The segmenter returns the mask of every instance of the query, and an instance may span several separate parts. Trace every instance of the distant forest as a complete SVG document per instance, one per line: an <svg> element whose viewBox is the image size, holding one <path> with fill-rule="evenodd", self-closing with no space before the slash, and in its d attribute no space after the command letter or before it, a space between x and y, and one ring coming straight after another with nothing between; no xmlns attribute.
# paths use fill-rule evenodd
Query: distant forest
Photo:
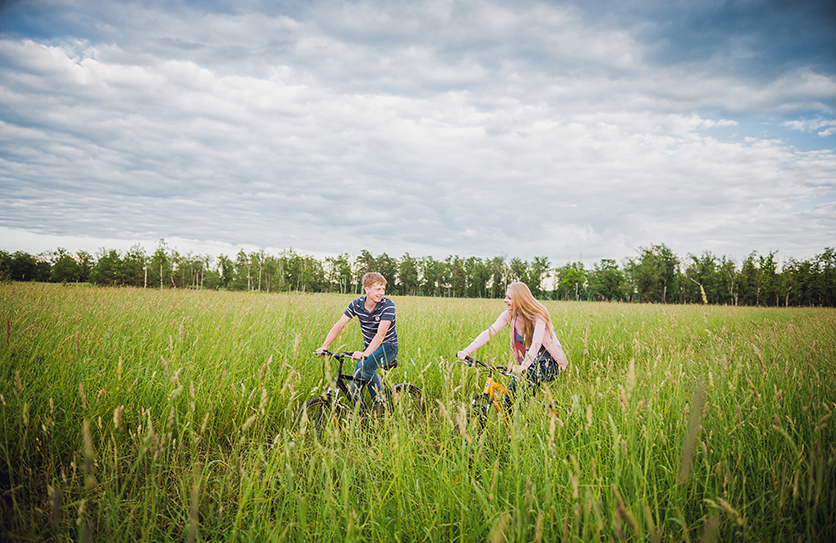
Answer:
<svg viewBox="0 0 836 543"><path fill-rule="evenodd" d="M587 270L581 261L554 267L546 257L535 257L531 261L501 256L487 258L450 256L443 260L426 257L373 255L365 249L356 257L345 254L321 260L286 249L277 255L239 251L235 258L182 254L162 240L150 256L138 243L126 252L102 249L95 256L83 251L73 254L62 248L38 255L0 251L0 281L27 281L94 284L120 287L214 289L266 292L322 292L361 293L360 278L368 271L379 271L387 280L389 295L502 298L509 282L524 281L539 299L589 301L615 301L639 303L678 303L762 306L836 306L836 250L829 248L810 260L787 259L779 264L775 251L764 256L753 252L741 262L711 254L677 256L664 244L638 249L636 255L625 258L620 265L613 259L602 259Z"/></svg>

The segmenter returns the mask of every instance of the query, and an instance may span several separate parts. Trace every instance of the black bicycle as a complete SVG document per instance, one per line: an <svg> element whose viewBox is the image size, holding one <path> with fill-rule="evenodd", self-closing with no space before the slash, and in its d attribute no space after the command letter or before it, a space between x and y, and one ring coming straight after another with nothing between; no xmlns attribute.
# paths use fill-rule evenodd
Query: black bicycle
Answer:
<svg viewBox="0 0 836 543"><path fill-rule="evenodd" d="M359 396L355 399L348 389L348 382L354 380L353 375L342 372L345 360L353 361L352 352L335 353L325 350L313 354L323 357L323 374L327 376L325 366L327 356L339 360L339 366L334 383L324 394L307 400L298 410L293 419L293 428L302 432L308 424L315 429L317 435L321 435L324 428L329 424L338 425L343 418L354 411L355 406L358 401L362 411L367 412L373 408L366 407L372 403L365 401ZM390 410L405 401L411 402L412 406L420 409L422 398L421 388L409 383L399 383L390 388L383 380L383 394L385 395L384 410ZM397 367L397 360L393 360L381 368L385 373ZM366 390L361 394L369 394Z"/></svg>

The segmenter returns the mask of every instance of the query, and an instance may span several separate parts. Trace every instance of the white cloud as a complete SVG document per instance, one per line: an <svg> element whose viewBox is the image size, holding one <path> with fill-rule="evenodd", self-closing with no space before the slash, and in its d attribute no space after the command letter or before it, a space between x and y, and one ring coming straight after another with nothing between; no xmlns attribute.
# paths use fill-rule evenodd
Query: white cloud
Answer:
<svg viewBox="0 0 836 543"><path fill-rule="evenodd" d="M798 151L789 141L748 131L749 137L728 137L729 130L747 132L747 115L768 120L790 111L817 111L817 120L792 119L782 124L787 133L831 134L836 123L820 105L836 97L834 78L805 67L766 82L715 70L709 61L661 66L649 59L650 46L611 21L592 21L577 9L536 3L511 6L500 2L319 3L303 14L203 13L192 7L168 13L134 5L102 14L107 42L87 36L56 38L48 44L5 36L0 42L0 188L0 247L13 245L10 232L134 241L178 238L189 245L283 247L324 254L369 250L392 254L549 256L552 260L625 257L642 245L665 243L680 252L765 250L772 247L817 252L829 241L833 225L812 212L792 212L794 203L814 201L836 193L834 150ZM795 235L805 224L809 227L802 244Z"/></svg>
<svg viewBox="0 0 836 543"><path fill-rule="evenodd" d="M819 118L815 119L809 119L788 121L781 124L789 129L810 133L814 132L820 137L827 137L835 133L836 133L836 120L832 119L825 119Z"/></svg>

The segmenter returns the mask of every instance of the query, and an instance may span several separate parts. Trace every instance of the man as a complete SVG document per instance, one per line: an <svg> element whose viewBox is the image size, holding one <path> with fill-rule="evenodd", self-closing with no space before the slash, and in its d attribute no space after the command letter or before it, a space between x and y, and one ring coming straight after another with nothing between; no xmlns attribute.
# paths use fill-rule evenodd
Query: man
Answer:
<svg viewBox="0 0 836 543"><path fill-rule="evenodd" d="M375 406L382 405L384 401L382 384L376 370L385 366L395 360L398 350L395 307L392 301L385 297L386 280L380 273L370 272L365 274L362 281L366 295L352 301L339 319L331 328L318 352L326 351L352 317L357 316L360 323L363 337L364 351L354 351L352 358L357 361L353 374L355 380L349 383L349 390L355 400L361 395L363 385L369 385L369 392Z"/></svg>

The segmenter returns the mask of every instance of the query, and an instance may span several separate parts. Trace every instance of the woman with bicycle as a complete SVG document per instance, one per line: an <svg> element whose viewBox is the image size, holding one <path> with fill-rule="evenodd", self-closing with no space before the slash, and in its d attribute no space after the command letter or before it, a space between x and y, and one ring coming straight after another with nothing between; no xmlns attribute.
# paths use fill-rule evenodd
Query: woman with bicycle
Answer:
<svg viewBox="0 0 836 543"><path fill-rule="evenodd" d="M507 325L511 324L510 345L517 364L510 366L509 371L515 374L508 388L514 395L517 387L517 377L523 375L531 385L536 385L543 381L549 381L568 366L568 361L556 336L547 308L533 297L527 285L521 282L514 282L508 286L504 300L506 309L488 329L482 332L463 350L456 354L462 361L478 348L482 346Z"/></svg>

